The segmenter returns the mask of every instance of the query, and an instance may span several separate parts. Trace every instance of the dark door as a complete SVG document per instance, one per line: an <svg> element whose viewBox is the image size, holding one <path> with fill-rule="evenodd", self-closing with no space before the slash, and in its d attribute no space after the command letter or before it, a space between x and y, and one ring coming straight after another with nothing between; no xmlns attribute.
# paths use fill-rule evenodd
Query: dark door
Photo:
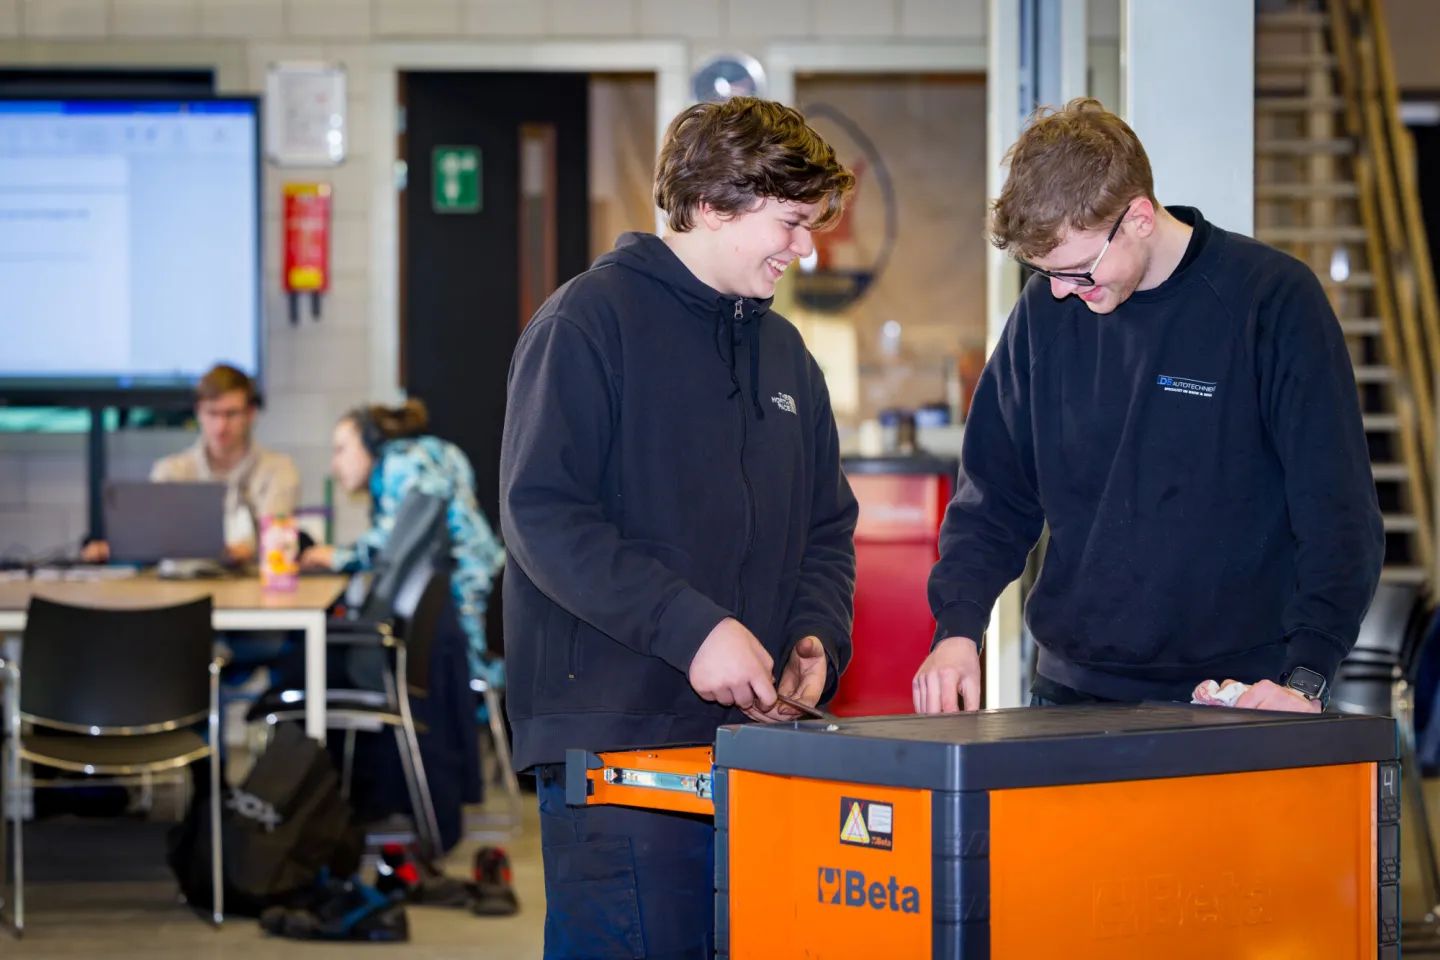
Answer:
<svg viewBox="0 0 1440 960"><path fill-rule="evenodd" d="M401 76L400 97L407 115L401 146L409 171L401 208L401 381L408 392L428 404L433 432L463 449L474 467L479 504L498 533L498 473L508 366L520 331L530 312L556 286L587 268L589 261L588 184L588 74L414 72ZM488 628L492 648L503 650L498 588L492 596ZM474 157L475 178L461 181L454 167L470 168Z"/></svg>
<svg viewBox="0 0 1440 960"><path fill-rule="evenodd" d="M402 384L429 406L434 433L459 445L473 462L480 504L494 524L498 508L498 464L508 364L522 326L521 267L548 256L554 283L558 285L588 267L588 74L408 73L401 80L406 119L404 151L409 175L402 205ZM552 204L551 230L526 215L527 255L522 258L522 132L550 132L549 177L540 187L542 200ZM463 195L459 209L437 211L435 148L458 148L451 156L477 157L478 209Z"/></svg>

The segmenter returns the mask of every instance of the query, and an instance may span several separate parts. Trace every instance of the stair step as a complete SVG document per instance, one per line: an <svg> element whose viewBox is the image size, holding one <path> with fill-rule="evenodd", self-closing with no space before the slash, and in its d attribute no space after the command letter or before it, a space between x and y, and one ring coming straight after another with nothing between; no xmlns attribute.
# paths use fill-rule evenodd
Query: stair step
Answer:
<svg viewBox="0 0 1440 960"><path fill-rule="evenodd" d="M1255 58L1256 71L1300 71L1316 69L1334 69L1337 64L1337 58L1330 54L1315 54L1281 55L1275 54Z"/></svg>
<svg viewBox="0 0 1440 960"><path fill-rule="evenodd" d="M1381 582L1414 585L1425 585L1428 581L1428 574L1423 567L1403 565L1382 566Z"/></svg>
<svg viewBox="0 0 1440 960"><path fill-rule="evenodd" d="M1312 11L1277 11L1257 14L1256 28L1280 31L1288 30L1326 29L1330 24L1328 13Z"/></svg>
<svg viewBox="0 0 1440 960"><path fill-rule="evenodd" d="M1345 102L1342 97L1313 97L1282 95L1267 95L1263 94L1256 97L1255 103L1256 109L1276 113L1307 112L1314 111L1337 111L1345 109Z"/></svg>
<svg viewBox="0 0 1440 960"><path fill-rule="evenodd" d="M1362 242L1368 240L1368 233L1364 226L1344 225L1322 227L1316 226L1296 226L1261 228L1255 236L1263 242L1272 244L1283 243Z"/></svg>
<svg viewBox="0 0 1440 960"><path fill-rule="evenodd" d="M1348 336L1379 336L1382 332L1382 321L1378 318L1362 318L1341 321L1342 332Z"/></svg>
<svg viewBox="0 0 1440 960"><path fill-rule="evenodd" d="M1419 521L1415 516L1407 514L1384 514L1382 518L1384 531L1395 533L1412 533L1419 531Z"/></svg>
<svg viewBox="0 0 1440 960"><path fill-rule="evenodd" d="M1372 474L1377 482L1408 482L1410 473L1404 464L1396 463L1372 463Z"/></svg>
<svg viewBox="0 0 1440 960"><path fill-rule="evenodd" d="M1358 186L1353 182L1338 181L1327 183L1256 183L1255 194L1257 200L1299 200L1322 199L1346 199L1358 197Z"/></svg>
<svg viewBox="0 0 1440 960"><path fill-rule="evenodd" d="M1387 366L1379 365L1354 366L1354 372L1357 383L1391 383L1395 378L1393 369Z"/></svg>
<svg viewBox="0 0 1440 960"><path fill-rule="evenodd" d="M1399 420L1396 414L1363 414L1362 419L1363 428L1367 432L1393 432L1399 430Z"/></svg>
<svg viewBox="0 0 1440 960"><path fill-rule="evenodd" d="M1318 154L1346 155L1355 152L1355 142L1348 138L1321 139L1317 138L1294 138L1256 141L1255 150L1256 154L1302 156Z"/></svg>
<svg viewBox="0 0 1440 960"><path fill-rule="evenodd" d="M1344 281L1338 281L1323 275L1319 277L1323 287L1327 289L1369 289L1374 287L1375 283L1373 274L1366 272L1351 273Z"/></svg>

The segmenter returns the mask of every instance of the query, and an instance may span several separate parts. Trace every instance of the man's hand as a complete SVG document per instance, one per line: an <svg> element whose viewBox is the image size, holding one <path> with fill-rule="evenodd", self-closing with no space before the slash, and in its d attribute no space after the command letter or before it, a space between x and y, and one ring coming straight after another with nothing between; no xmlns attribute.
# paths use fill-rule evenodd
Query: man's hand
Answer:
<svg viewBox="0 0 1440 960"><path fill-rule="evenodd" d="M776 704L775 687L772 680L773 659L751 632L736 620L726 617L711 631L692 660L687 676L692 687L704 699L725 705L738 707L754 720L770 719L765 715L774 710Z"/></svg>
<svg viewBox="0 0 1440 960"><path fill-rule="evenodd" d="M332 545L316 545L305 550L299 558L299 565L303 570L320 571L333 570L333 565L335 549Z"/></svg>
<svg viewBox="0 0 1440 960"><path fill-rule="evenodd" d="M227 546L225 551L228 560L235 564L247 564L253 562L256 557L256 549L254 544L248 543L235 543Z"/></svg>
<svg viewBox="0 0 1440 960"><path fill-rule="evenodd" d="M828 660L822 643L814 635L800 639L793 649L781 675L778 689L780 693L809 706L816 706L824 690L828 674ZM763 712L762 720L769 722L790 722L802 716L801 711L777 701L771 710Z"/></svg>
<svg viewBox="0 0 1440 960"><path fill-rule="evenodd" d="M1293 689L1281 686L1270 680L1263 680L1250 686L1248 690L1238 698L1235 704L1235 708L1295 712L1318 713L1322 712L1322 707L1319 701L1312 701Z"/></svg>
<svg viewBox="0 0 1440 960"><path fill-rule="evenodd" d="M980 699L980 665L977 645L971 638L951 637L941 641L921 665L912 684L913 701L916 712L922 714L936 714L978 710Z"/></svg>
<svg viewBox="0 0 1440 960"><path fill-rule="evenodd" d="M82 547L81 556L83 562L94 564L104 563L109 560L110 554L108 542L101 540L96 540L86 544Z"/></svg>

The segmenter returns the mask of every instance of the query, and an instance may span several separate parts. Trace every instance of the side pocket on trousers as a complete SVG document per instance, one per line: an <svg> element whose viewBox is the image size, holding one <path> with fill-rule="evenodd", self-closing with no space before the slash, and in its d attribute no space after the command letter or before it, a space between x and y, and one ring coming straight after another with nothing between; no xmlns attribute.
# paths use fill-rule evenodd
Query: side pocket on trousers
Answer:
<svg viewBox="0 0 1440 960"><path fill-rule="evenodd" d="M605 840L557 845L543 849L546 896L547 900L544 955L547 960L642 960L644 948L632 847L628 837Z"/></svg>

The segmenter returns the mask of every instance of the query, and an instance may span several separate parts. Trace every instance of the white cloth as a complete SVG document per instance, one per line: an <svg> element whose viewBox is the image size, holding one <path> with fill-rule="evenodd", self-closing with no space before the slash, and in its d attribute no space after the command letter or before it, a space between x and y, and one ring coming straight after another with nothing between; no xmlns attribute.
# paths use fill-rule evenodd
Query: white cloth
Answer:
<svg viewBox="0 0 1440 960"><path fill-rule="evenodd" d="M1208 680L1196 687L1192 695L1192 703L1208 705L1233 707L1238 699L1249 689L1249 685L1236 681L1228 681L1223 688L1213 680Z"/></svg>

